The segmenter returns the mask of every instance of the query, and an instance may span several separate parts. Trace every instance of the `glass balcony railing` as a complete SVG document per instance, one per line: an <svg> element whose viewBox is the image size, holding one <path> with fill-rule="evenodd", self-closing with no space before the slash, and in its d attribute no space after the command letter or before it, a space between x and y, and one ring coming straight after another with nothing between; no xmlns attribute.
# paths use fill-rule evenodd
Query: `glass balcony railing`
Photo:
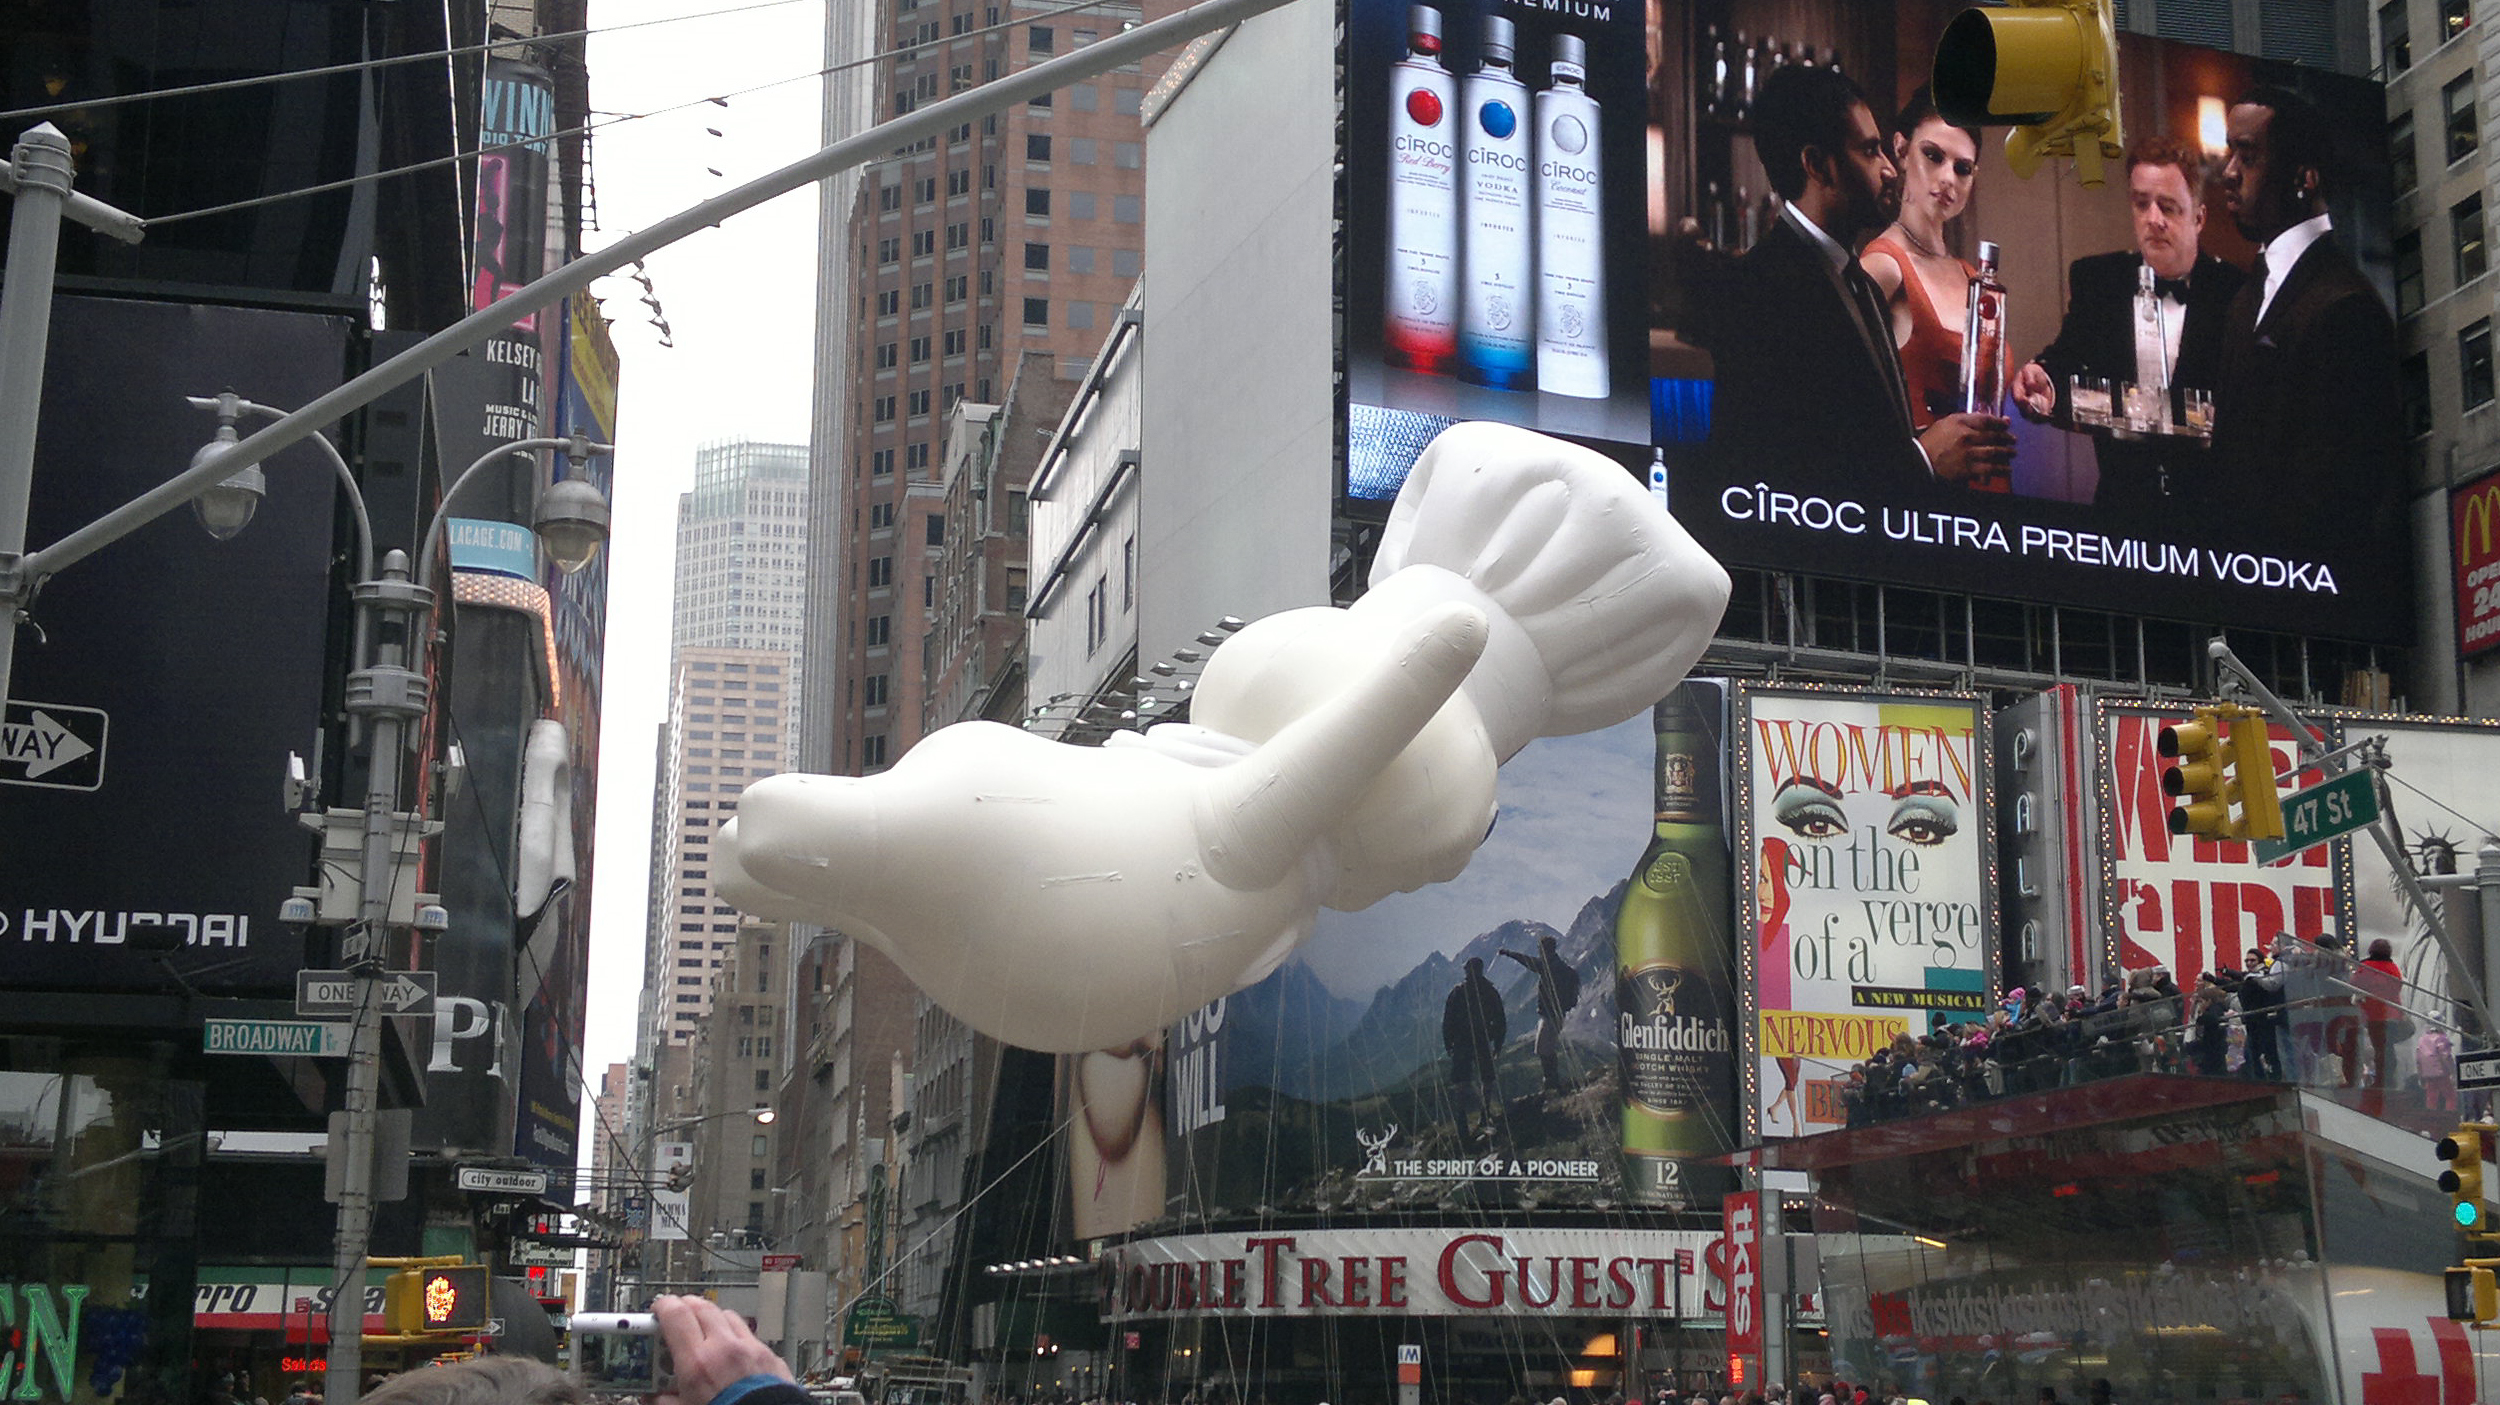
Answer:
<svg viewBox="0 0 2500 1405"><path fill-rule="evenodd" d="M2201 974L2196 990L2180 991L2165 972L2131 972L2118 995L2077 1005L2072 1014L2060 998L2034 998L1988 1022L1952 1026L1923 1037L1908 1036L1843 1075L1842 1100L1849 1126L1858 1127L2140 1074L2232 1079L2303 1088L2368 1115L2432 1136L2490 1112L2491 1094L2457 1089L2455 1058L2474 1019L2453 996L2365 969L2341 951L2283 938L2261 982L2234 971Z"/></svg>

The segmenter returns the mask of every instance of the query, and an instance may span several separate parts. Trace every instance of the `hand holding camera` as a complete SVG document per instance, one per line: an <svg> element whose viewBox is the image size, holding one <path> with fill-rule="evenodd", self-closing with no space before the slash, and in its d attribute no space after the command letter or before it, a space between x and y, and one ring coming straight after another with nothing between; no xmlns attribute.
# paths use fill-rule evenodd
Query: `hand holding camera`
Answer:
<svg viewBox="0 0 2500 1405"><path fill-rule="evenodd" d="M650 1314L576 1314L571 1323L575 1372L584 1387L594 1393L651 1395L663 1405L709 1405L734 1384L759 1375L787 1383L793 1379L786 1365L751 1331L743 1318L703 1298L660 1296Z"/></svg>

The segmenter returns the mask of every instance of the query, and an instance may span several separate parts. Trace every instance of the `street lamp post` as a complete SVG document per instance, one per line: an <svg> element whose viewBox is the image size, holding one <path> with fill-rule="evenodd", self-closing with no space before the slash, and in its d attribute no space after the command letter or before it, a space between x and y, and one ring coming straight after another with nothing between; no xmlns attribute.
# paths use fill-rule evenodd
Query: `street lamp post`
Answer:
<svg viewBox="0 0 2500 1405"><path fill-rule="evenodd" d="M413 580L408 555L394 548L375 563L369 515L353 476L326 437L313 435L331 461L354 509L359 535L354 671L348 677L345 710L370 736L363 803L324 812L325 848L359 852L353 906L331 900L325 880L320 903L300 895L290 907L299 920L342 927L340 964L357 975L358 997L350 1034L342 1136L329 1151L343 1162L335 1242L336 1287L330 1311L329 1400L354 1405L361 1391L364 1270L371 1234L382 1015L377 996L394 926L439 930L446 918L414 890L412 866L421 817L401 810L402 758L414 729L431 712L433 697L423 664L430 632L421 621L434 605L433 569L453 501L487 467L513 455L534 463L536 450L557 450L575 464L612 450L578 432L569 437L525 439L498 446L468 466L445 490L423 536ZM569 573L588 563L605 537L606 505L585 479L563 476L542 493L533 524L554 563ZM247 526L265 490L265 478L254 464L202 491L194 504L204 527L222 540ZM213 459L238 440L234 424L245 415L281 420L285 413L229 394L190 400L220 418L216 435L194 458L194 464Z"/></svg>

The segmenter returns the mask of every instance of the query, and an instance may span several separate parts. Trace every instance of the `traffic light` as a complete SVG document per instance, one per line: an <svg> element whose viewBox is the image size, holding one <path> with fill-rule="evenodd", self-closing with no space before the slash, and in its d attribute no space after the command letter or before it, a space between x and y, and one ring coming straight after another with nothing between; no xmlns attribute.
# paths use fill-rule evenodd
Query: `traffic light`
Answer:
<svg viewBox="0 0 2500 1405"><path fill-rule="evenodd" d="M2221 840L2280 839L2285 833L2266 720L2261 712L2230 703L2196 708L2193 721L2162 727L2156 742L2160 755L2177 761L2161 778L2164 792L2179 799L2167 821L2171 832Z"/></svg>
<svg viewBox="0 0 2500 1405"><path fill-rule="evenodd" d="M1932 94L1945 118L1964 125L2014 125L2005 145L2009 164L2018 176L2029 178L2046 155L2071 156L2083 186L2097 188L2105 182L2104 160L2122 156L2125 140L2120 116L2117 50L2111 0L2013 0L2009 5L1967 9L1948 24L1938 44L1932 75Z"/></svg>
<svg viewBox="0 0 2500 1405"><path fill-rule="evenodd" d="M2500 1317L2500 1282L2496 1282L2493 1268L2500 1260L2468 1260L2466 1265L2447 1268L2445 1275L2448 1319L2457 1322L2489 1323Z"/></svg>
<svg viewBox="0 0 2500 1405"><path fill-rule="evenodd" d="M422 1299L422 1274L413 1268L393 1273L384 1283L384 1316L390 1332L403 1335L424 1331L424 1317Z"/></svg>
<svg viewBox="0 0 2500 1405"><path fill-rule="evenodd" d="M2500 1134L2500 1127L2487 1123L2465 1123L2437 1144L2436 1155L2450 1166L2438 1176L2439 1189L2450 1196L2452 1225L2463 1234L2479 1237L2490 1233L2489 1212L2485 1202L2485 1164L2493 1158L2495 1134Z"/></svg>
<svg viewBox="0 0 2500 1405"><path fill-rule="evenodd" d="M2224 723L2219 707L2199 707L2191 722L2163 726L2157 736L2158 753L2178 763L2163 772L2162 789L2179 801L2169 813L2168 826L2173 834L2192 834L2215 839L2231 838L2232 826L2230 780L2231 755L2222 745Z"/></svg>
<svg viewBox="0 0 2500 1405"><path fill-rule="evenodd" d="M690 1162L681 1161L668 1168L666 1180L667 1190L683 1192L689 1188L694 1174L694 1168Z"/></svg>
<svg viewBox="0 0 2500 1405"><path fill-rule="evenodd" d="M424 1331L482 1331L491 1317L491 1292L487 1269L480 1265L421 1269L420 1301Z"/></svg>
<svg viewBox="0 0 2500 1405"><path fill-rule="evenodd" d="M2232 836L2245 840L2285 838L2285 830L2266 722L2260 714L2242 711L2228 719L2228 740L2232 755L2233 785L2239 805Z"/></svg>

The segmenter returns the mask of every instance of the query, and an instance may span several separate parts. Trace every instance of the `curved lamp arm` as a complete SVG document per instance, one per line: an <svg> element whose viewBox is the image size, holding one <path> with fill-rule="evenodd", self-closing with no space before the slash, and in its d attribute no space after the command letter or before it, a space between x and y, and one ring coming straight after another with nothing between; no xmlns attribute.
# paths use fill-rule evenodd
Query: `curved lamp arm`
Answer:
<svg viewBox="0 0 2500 1405"><path fill-rule="evenodd" d="M358 533L358 580L370 579L375 571L374 539L368 510L359 485L346 461L326 434L315 432L306 437L316 444L332 465L352 508ZM282 420L288 412L227 393L210 397L186 397L187 403L198 409L215 411L227 417L249 414L272 420Z"/></svg>
<svg viewBox="0 0 2500 1405"><path fill-rule="evenodd" d="M432 590L434 565L441 536L449 518L449 508L454 499L481 470L508 454L534 460L534 452L541 449L559 449L575 460L613 451L612 445L591 441L584 435L578 433L562 438L541 437L521 440L498 446L474 462L458 476L444 493L429 524L418 555L417 582L422 589Z"/></svg>

